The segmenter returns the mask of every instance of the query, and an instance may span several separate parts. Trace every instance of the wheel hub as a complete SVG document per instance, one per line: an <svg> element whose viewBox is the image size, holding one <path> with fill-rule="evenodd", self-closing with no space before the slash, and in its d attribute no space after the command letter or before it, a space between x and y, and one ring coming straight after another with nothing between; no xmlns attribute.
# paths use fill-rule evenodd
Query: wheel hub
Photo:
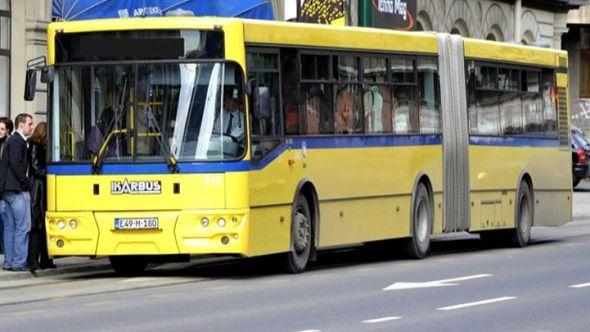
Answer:
<svg viewBox="0 0 590 332"><path fill-rule="evenodd" d="M295 215L294 222L295 220L295 239L294 244L296 252L301 252L305 250L309 243L310 232L309 225L309 220L305 214L300 210L298 210Z"/></svg>

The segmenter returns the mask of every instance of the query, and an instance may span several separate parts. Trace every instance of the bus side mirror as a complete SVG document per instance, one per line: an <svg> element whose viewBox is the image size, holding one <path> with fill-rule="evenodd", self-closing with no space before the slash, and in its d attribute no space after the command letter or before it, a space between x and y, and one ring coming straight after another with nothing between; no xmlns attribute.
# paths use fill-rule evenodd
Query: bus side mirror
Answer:
<svg viewBox="0 0 590 332"><path fill-rule="evenodd" d="M254 91L254 116L258 119L267 119L271 118L271 105L270 88L262 86L258 86Z"/></svg>
<svg viewBox="0 0 590 332"><path fill-rule="evenodd" d="M24 98L26 101L30 101L34 100L35 96L36 89L37 77L36 70L34 69L28 69L26 73L26 78L25 87Z"/></svg>
<svg viewBox="0 0 590 332"><path fill-rule="evenodd" d="M53 81L54 73L54 68L53 66L47 67L49 66L46 66L41 69L41 74L40 81L43 83L49 84L50 83Z"/></svg>

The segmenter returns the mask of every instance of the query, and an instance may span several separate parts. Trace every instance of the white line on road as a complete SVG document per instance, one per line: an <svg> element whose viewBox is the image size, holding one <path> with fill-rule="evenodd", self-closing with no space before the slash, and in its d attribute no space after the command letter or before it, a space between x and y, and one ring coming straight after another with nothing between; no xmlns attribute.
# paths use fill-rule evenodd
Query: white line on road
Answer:
<svg viewBox="0 0 590 332"><path fill-rule="evenodd" d="M512 297L510 296L508 297L503 297L486 300L476 302L461 304L450 306L438 308L437 310L447 311L451 310L455 310L464 308L469 307L481 305L493 303L505 301L516 299L516 297Z"/></svg>
<svg viewBox="0 0 590 332"><path fill-rule="evenodd" d="M590 287L590 283L586 283L584 284L572 285L568 287L572 288L579 288Z"/></svg>
<svg viewBox="0 0 590 332"><path fill-rule="evenodd" d="M130 278L122 280L119 282L126 283L132 283L147 282L152 281L159 280L159 278L151 277L133 277L135 278Z"/></svg>
<svg viewBox="0 0 590 332"><path fill-rule="evenodd" d="M369 324L373 323L377 323L389 321L402 319L402 317L396 316L392 316L390 317L385 317L373 319L363 321L363 323L369 323Z"/></svg>
<svg viewBox="0 0 590 332"><path fill-rule="evenodd" d="M434 281L437 283L452 283L452 282L468 280L481 278L494 276L491 274L480 274L476 275L461 277L450 279Z"/></svg>
<svg viewBox="0 0 590 332"><path fill-rule="evenodd" d="M397 282L383 289L384 291L395 290L399 290L420 288L441 287L456 286L457 284L453 282L482 278L494 276L491 274L477 274L479 275L474 275L434 281L422 282Z"/></svg>

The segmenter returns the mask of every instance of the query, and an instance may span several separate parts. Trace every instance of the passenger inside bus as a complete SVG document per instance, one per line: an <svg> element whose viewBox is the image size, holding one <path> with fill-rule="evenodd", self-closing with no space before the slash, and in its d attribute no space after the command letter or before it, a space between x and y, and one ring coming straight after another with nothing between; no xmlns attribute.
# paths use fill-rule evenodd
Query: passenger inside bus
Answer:
<svg viewBox="0 0 590 332"><path fill-rule="evenodd" d="M105 94L103 96L105 107L101 112L95 124L91 129L87 142L87 149L90 154L94 156L98 155L105 139L107 139L109 132L117 129L121 129L121 124L123 115L122 112L117 104L117 94L112 87L107 87ZM125 144L122 140L121 134L115 134L110 139L105 151L108 156L119 156L124 155Z"/></svg>

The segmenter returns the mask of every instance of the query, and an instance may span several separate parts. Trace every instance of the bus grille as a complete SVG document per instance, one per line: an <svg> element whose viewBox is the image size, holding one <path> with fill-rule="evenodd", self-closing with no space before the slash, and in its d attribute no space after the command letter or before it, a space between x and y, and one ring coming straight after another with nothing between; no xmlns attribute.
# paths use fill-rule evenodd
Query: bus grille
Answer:
<svg viewBox="0 0 590 332"><path fill-rule="evenodd" d="M567 102L567 88L558 88L558 121L559 137L559 141L560 147L569 149L571 144L570 139L570 133L568 125Z"/></svg>

